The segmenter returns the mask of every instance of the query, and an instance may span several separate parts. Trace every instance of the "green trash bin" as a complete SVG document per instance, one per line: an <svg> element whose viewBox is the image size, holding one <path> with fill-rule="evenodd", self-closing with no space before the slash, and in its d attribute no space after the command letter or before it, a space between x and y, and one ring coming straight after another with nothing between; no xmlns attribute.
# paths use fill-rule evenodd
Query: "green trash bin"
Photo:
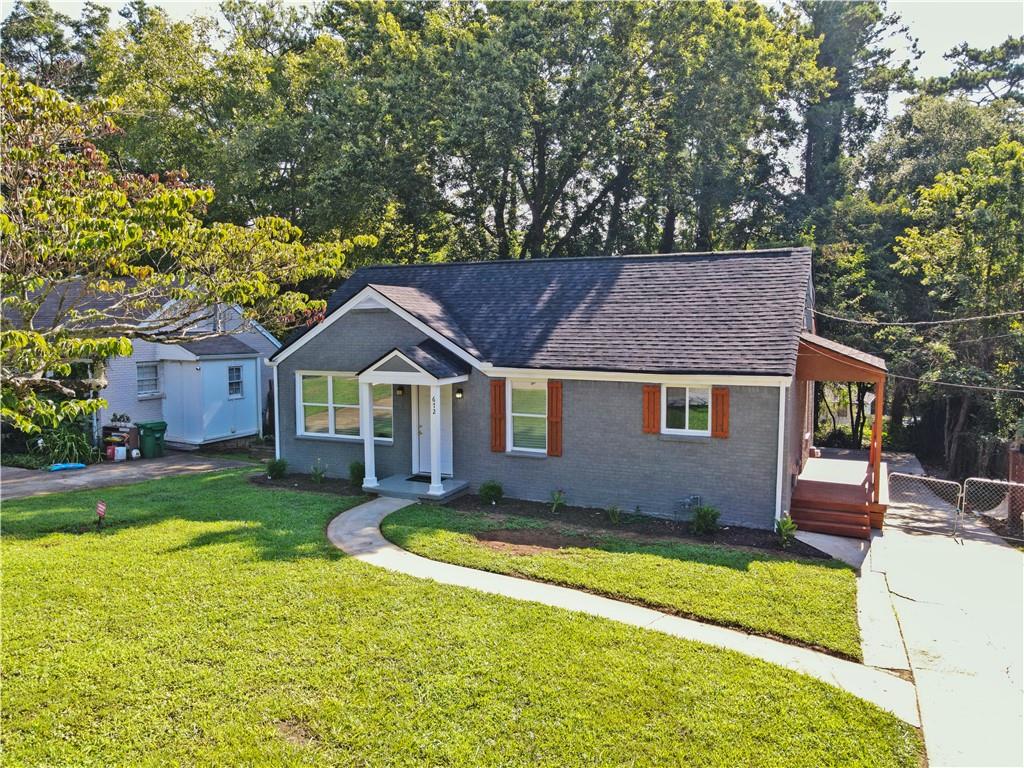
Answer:
<svg viewBox="0 0 1024 768"><path fill-rule="evenodd" d="M167 426L166 422L160 421L135 423L139 430L140 440L140 450L144 458L154 458L163 456L165 452L165 434Z"/></svg>

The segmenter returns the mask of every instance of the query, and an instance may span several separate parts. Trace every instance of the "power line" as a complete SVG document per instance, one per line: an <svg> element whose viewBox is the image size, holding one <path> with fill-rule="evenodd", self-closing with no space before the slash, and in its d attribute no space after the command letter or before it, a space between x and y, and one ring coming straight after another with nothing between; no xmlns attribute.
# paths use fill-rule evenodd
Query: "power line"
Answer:
<svg viewBox="0 0 1024 768"><path fill-rule="evenodd" d="M953 387L955 388L1016 394L1020 394L1024 395L1024 389L1021 389L964 384L951 382L936 381L895 374L886 371L886 377L914 381L931 385ZM843 363L848 361L831 354L819 348L815 348L815 353Z"/></svg>
<svg viewBox="0 0 1024 768"><path fill-rule="evenodd" d="M869 326L917 326L938 325L979 321L1012 316L1024 315L1024 310L1015 310L987 315L928 321L908 321L904 322L868 320L841 316L828 313L814 308L814 314L835 320Z"/></svg>

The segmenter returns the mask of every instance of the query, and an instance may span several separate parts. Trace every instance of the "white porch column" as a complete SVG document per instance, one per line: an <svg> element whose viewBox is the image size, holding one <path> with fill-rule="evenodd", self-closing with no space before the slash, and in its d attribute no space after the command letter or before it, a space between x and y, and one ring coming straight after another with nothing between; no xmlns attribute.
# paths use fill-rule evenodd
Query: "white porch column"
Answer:
<svg viewBox="0 0 1024 768"><path fill-rule="evenodd" d="M430 446L431 468L431 482L427 492L432 495L443 495L443 487L441 476L441 389L439 384L430 384Z"/></svg>
<svg viewBox="0 0 1024 768"><path fill-rule="evenodd" d="M368 488L377 487L378 483L375 471L374 433L373 416L373 383L359 383L360 431L363 437L365 474L363 486Z"/></svg>

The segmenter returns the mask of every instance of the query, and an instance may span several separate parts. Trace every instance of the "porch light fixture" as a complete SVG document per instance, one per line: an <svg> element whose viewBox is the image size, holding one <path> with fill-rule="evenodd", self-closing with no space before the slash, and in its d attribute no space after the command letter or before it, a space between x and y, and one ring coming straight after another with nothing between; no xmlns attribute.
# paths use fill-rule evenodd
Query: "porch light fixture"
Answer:
<svg viewBox="0 0 1024 768"><path fill-rule="evenodd" d="M457 388L455 391L455 398L459 400L463 399L464 395L464 392L462 388Z"/></svg>
<svg viewBox="0 0 1024 768"><path fill-rule="evenodd" d="M404 394L404 387L402 386L396 386L395 389L395 394L398 396L403 396Z"/></svg>

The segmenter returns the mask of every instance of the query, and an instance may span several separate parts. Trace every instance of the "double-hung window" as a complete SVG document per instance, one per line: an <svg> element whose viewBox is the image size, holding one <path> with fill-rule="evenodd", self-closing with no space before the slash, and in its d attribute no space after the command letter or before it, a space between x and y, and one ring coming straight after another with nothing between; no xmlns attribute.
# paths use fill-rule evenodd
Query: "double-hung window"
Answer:
<svg viewBox="0 0 1024 768"><path fill-rule="evenodd" d="M228 397L234 399L243 398L242 366L228 366Z"/></svg>
<svg viewBox="0 0 1024 768"><path fill-rule="evenodd" d="M666 386L662 387L662 415L661 424L663 433L702 436L711 436L711 387Z"/></svg>
<svg viewBox="0 0 1024 768"><path fill-rule="evenodd" d="M543 380L528 380L510 379L509 418L510 445L512 450L547 452L547 382Z"/></svg>
<svg viewBox="0 0 1024 768"><path fill-rule="evenodd" d="M326 435L342 438L357 439L361 437L358 381L355 376L344 374L318 374L299 374L299 434ZM388 384L374 384L373 389L373 415L374 437L389 440L393 438L393 401L392 386Z"/></svg>
<svg viewBox="0 0 1024 768"><path fill-rule="evenodd" d="M159 363L137 363L137 395L142 396L156 395L160 393L159 370Z"/></svg>

